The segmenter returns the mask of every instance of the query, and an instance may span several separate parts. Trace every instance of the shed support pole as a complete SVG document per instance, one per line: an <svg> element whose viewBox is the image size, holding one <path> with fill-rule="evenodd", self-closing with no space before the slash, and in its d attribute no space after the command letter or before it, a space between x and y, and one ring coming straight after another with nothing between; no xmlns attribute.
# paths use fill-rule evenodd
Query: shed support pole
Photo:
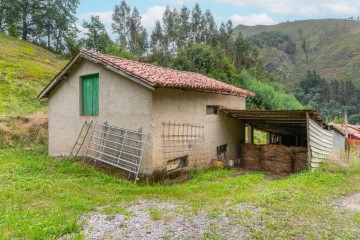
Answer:
<svg viewBox="0 0 360 240"><path fill-rule="evenodd" d="M312 159L310 140L310 126L309 128L310 120L309 114L310 113L306 112L306 117L307 133L307 139L308 161L308 167L311 168L311 157Z"/></svg>
<svg viewBox="0 0 360 240"><path fill-rule="evenodd" d="M271 133L267 132L266 133L266 137L267 141L266 141L268 145L271 141Z"/></svg>
<svg viewBox="0 0 360 240"><path fill-rule="evenodd" d="M240 128L240 137L239 141L240 139L240 144L242 144L246 143L246 132L245 123L242 122L241 121L239 126Z"/></svg>
<svg viewBox="0 0 360 240"><path fill-rule="evenodd" d="M253 140L254 136L254 128L252 126L248 125L247 130L248 128L248 143L249 143L253 144L254 142L254 138Z"/></svg>

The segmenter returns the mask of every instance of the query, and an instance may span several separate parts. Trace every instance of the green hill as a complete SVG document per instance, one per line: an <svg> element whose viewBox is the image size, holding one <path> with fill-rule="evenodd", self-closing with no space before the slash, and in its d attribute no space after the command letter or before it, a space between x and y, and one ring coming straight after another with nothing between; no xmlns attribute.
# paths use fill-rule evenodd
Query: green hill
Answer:
<svg viewBox="0 0 360 240"><path fill-rule="evenodd" d="M40 47L34 45L28 42L19 40L2 34L0 34L0 115L18 115L27 114L39 111L46 111L46 104L40 102L35 98L45 85L46 86L51 79L66 63L66 61L57 55Z"/></svg>
<svg viewBox="0 0 360 240"><path fill-rule="evenodd" d="M241 25L237 26L234 30L235 36L241 31L246 38L263 32L276 31L280 31L288 34L296 46L296 51L294 56L289 56L285 53L273 47L263 47L260 52L260 57L263 61L268 71L273 73L284 83L290 87L296 81L302 78L309 69L317 72L323 77L329 80L334 78L340 80L351 79L360 86L360 22L355 20L335 19L324 19L320 20L307 20L282 23L270 26L252 26L252 27ZM304 38L307 42L308 60L304 51L301 47Z"/></svg>

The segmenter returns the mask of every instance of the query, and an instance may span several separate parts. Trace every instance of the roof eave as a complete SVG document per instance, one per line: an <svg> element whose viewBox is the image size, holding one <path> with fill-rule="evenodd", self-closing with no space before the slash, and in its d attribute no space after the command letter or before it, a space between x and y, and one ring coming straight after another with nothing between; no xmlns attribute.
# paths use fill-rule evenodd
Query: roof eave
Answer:
<svg viewBox="0 0 360 240"><path fill-rule="evenodd" d="M58 84L59 84L66 74L70 72L73 67L76 67L76 65L80 59L86 59L93 63L102 65L103 66L107 69L118 74L139 84L153 91L155 90L154 86L148 83L143 80L133 76L110 65L101 60L93 58L85 52L83 52L80 50L72 59L53 79L41 92L37 97L39 100L43 98L48 97L52 89Z"/></svg>
<svg viewBox="0 0 360 240"><path fill-rule="evenodd" d="M72 59L53 79L40 93L37 97L39 100L43 98L48 97L48 95L53 88L57 85L68 71L73 67L80 57L81 53L80 54L80 50Z"/></svg>

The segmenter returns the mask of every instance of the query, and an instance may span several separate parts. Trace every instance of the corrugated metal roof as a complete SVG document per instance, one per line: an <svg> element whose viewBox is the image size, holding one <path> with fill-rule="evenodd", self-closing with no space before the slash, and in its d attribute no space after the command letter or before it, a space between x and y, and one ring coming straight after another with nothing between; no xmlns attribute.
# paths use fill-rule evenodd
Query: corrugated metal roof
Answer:
<svg viewBox="0 0 360 240"><path fill-rule="evenodd" d="M187 90L210 92L229 95L242 96L255 96L255 94L251 92L234 86L208 77L201 74L192 72L175 70L154 65L130 60L105 54L94 52L83 48L79 52L69 63L51 82L39 95L38 98L47 97L52 89L62 81L63 77L67 75L84 59L86 59L90 61L103 66L110 70L137 82L152 89L157 88L173 88Z"/></svg>
<svg viewBox="0 0 360 240"><path fill-rule="evenodd" d="M220 110L260 130L266 131L272 133L282 135L294 135L307 136L307 115L321 126L326 127L326 124L322 120L316 110L242 110L224 109Z"/></svg>

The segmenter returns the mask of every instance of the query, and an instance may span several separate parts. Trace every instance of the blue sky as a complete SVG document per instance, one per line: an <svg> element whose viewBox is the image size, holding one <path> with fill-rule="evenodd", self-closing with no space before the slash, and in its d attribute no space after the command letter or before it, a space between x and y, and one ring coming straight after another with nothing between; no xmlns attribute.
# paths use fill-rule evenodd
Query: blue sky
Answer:
<svg viewBox="0 0 360 240"><path fill-rule="evenodd" d="M142 22L145 28L151 31L156 20L160 19L164 10L167 5L171 8L181 8L184 4L191 9L198 2L203 10L210 9L218 24L229 19L233 21L234 26L239 24L250 25L255 25L262 24L269 25L287 21L308 19L331 18L340 18L353 17L357 18L360 14L360 0L297 0L222 0L135 0L127 0L128 5L137 8L142 16ZM107 27L110 34L111 32L111 15L115 5L120 3L121 0L80 0L80 4L77 15L79 19L78 24L81 30L81 24L83 20L89 19L91 15L99 15L101 19Z"/></svg>

